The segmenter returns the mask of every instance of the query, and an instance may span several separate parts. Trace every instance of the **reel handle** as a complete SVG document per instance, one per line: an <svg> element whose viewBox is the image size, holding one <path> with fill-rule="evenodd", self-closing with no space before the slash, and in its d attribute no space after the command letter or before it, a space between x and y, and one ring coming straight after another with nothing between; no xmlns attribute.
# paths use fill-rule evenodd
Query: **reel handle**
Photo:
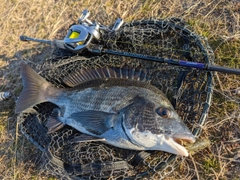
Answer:
<svg viewBox="0 0 240 180"><path fill-rule="evenodd" d="M85 20L88 24L92 25L93 23L88 19L87 19L90 15L90 11L89 11L87 9L83 10L83 11L79 19L78 20L79 25L80 24L84 22Z"/></svg>
<svg viewBox="0 0 240 180"><path fill-rule="evenodd" d="M223 72L224 73L233 74L240 75L240 69L237 69L225 67L214 65L209 65L205 67L207 68L205 69L212 71Z"/></svg>
<svg viewBox="0 0 240 180"><path fill-rule="evenodd" d="M112 26L112 31L116 31L120 29L120 28L124 22L122 18L118 18L115 22L113 28Z"/></svg>

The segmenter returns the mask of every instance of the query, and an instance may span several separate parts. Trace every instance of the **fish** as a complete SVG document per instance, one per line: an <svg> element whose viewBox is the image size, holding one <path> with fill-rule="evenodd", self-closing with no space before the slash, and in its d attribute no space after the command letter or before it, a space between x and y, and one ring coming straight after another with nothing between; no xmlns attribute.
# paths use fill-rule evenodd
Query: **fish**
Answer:
<svg viewBox="0 0 240 180"><path fill-rule="evenodd" d="M151 84L146 71L140 68L134 68L127 66L120 67L84 68L78 69L63 78L63 82L69 87L65 88L58 88L46 80L24 62L20 65L23 88L17 101L15 112L20 113L43 102L50 102L54 104L58 107L53 110L45 125L50 133L57 131L66 125L70 126L83 134L76 137L71 141L76 142L100 141L122 149L137 150L155 150L162 151L182 156L188 156L188 151L180 142L194 143L196 139L195 137L181 119L164 93Z"/></svg>

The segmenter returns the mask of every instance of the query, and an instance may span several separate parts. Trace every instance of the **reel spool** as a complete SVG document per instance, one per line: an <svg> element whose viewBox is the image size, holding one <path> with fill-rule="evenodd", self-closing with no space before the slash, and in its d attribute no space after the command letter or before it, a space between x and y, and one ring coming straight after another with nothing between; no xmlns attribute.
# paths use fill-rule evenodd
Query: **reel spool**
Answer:
<svg viewBox="0 0 240 180"><path fill-rule="evenodd" d="M71 26L65 38L64 39L64 45L66 49L72 52L76 53L80 53L89 46L90 42L92 42L93 39L97 39L96 40L100 38L100 35L98 31L99 29L99 25L95 25L92 27L85 26L81 25L75 25Z"/></svg>
<svg viewBox="0 0 240 180"><path fill-rule="evenodd" d="M80 23L76 25L72 25L69 29L68 32L63 41L64 45L65 48L70 51L74 53L80 53L89 46L89 45L93 40L97 40L100 38L100 34L99 30L100 26L98 23L93 23L89 20L87 18L89 17L90 13L88 10L84 10L82 13L82 14L78 21Z"/></svg>

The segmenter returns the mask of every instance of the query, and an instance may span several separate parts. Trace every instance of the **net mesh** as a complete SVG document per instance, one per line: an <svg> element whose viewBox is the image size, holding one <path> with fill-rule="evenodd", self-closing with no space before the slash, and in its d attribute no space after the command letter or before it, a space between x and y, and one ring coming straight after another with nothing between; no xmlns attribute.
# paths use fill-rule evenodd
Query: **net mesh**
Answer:
<svg viewBox="0 0 240 180"><path fill-rule="evenodd" d="M163 179L170 175L180 163L184 161L183 157L159 151L137 151L120 149L100 142L96 142L72 143L71 139L82 134L71 127L67 126L51 134L47 134L47 130L45 124L56 105L46 102L38 105L19 115L20 127L23 133L31 142L35 144L42 153L42 170L61 179L141 179L145 178L150 179ZM108 66L122 67L126 64L133 67L141 67L147 70L151 83L165 93L185 123L197 138L200 134L203 126L210 106L213 86L212 80L213 76L211 72L147 61L133 58L110 55L95 56L88 53L82 55L72 54L66 51L56 49L53 58L45 60L43 64L40 64L33 68L43 77L58 87L65 87L62 79L70 73L78 68L92 68ZM160 20L148 20L136 21L124 24L122 28L116 33L106 33L102 34L102 39L96 44L92 44L93 47L101 45L104 48L118 51L136 53L167 58L172 58L209 64L213 63L214 55L206 39L197 35L193 32L181 20L174 18Z"/></svg>

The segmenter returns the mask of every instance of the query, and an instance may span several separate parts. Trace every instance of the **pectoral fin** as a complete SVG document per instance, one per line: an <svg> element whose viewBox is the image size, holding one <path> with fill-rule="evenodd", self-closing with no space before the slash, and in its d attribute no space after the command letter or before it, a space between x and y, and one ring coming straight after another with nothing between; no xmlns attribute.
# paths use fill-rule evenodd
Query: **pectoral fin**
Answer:
<svg viewBox="0 0 240 180"><path fill-rule="evenodd" d="M64 125L60 120L60 109L56 108L54 109L53 109L52 113L48 119L45 125L48 129L48 133L52 133L62 128Z"/></svg>
<svg viewBox="0 0 240 180"><path fill-rule="evenodd" d="M115 113L110 113L99 111L94 111L90 110L88 111L80 112L71 114L70 118L75 120L79 123L88 131L96 135L100 135L112 128L114 127L117 119L117 114Z"/></svg>

